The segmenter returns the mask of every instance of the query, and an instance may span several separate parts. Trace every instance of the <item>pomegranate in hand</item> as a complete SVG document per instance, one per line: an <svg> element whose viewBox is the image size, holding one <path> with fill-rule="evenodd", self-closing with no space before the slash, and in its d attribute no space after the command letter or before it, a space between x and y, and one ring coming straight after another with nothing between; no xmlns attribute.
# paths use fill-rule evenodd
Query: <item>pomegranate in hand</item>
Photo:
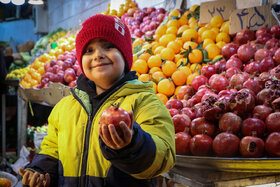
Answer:
<svg viewBox="0 0 280 187"><path fill-rule="evenodd" d="M130 116L126 110L119 108L119 103L116 104L112 104L112 107L109 108L105 110L104 111L101 116L100 121L100 125L107 125L112 124L115 126L116 130L120 137L124 136L123 135L123 133L119 125L119 124L121 121L125 122L125 123L130 129L132 121L131 120Z"/></svg>

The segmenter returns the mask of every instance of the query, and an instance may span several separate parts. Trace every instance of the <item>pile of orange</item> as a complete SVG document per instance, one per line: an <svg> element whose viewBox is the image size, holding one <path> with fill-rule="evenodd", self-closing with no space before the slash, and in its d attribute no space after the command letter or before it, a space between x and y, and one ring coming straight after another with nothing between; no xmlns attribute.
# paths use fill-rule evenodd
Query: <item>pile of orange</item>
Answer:
<svg viewBox="0 0 280 187"><path fill-rule="evenodd" d="M169 18L167 22L157 28L154 36L153 37L155 40L151 42L138 38L133 42L133 49L141 47L140 52L135 53L133 57L133 64L132 69L138 73L139 80L144 81L152 81L154 85L155 91L159 98L165 103L168 99L174 95L176 95L181 86L191 83L194 77L200 74L201 68L209 62L222 57L221 52L221 48L232 40L229 35L229 22L224 22L221 16L216 16L211 19L210 23L206 24L202 24L193 16L198 5L194 5L188 10L182 14L178 10L174 10L169 13Z"/></svg>
<svg viewBox="0 0 280 187"><path fill-rule="evenodd" d="M65 51L72 51L75 47L75 36L71 34L72 35L66 36L58 40L58 46L54 49L50 49L49 53L45 53L34 60L34 61L30 66L29 71L24 75L22 80L20 81L20 85L24 88L28 88L35 87L40 83L42 75L45 73L44 66L44 64L49 63L50 63L50 61L54 59L55 60L57 59L58 55L62 55Z"/></svg>
<svg viewBox="0 0 280 187"><path fill-rule="evenodd" d="M136 2L135 2L131 0L126 0L124 4L120 4L119 8L118 10L114 9L111 8L111 4L109 3L107 7L107 10L102 12L102 14L106 15L110 15L119 17L119 18L128 11L133 9L138 10Z"/></svg>

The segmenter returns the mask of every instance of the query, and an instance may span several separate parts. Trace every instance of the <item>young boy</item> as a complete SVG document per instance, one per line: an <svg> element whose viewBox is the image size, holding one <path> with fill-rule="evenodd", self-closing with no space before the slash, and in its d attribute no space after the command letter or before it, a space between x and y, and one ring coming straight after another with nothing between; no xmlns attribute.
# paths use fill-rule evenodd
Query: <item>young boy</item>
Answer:
<svg viewBox="0 0 280 187"><path fill-rule="evenodd" d="M129 72L133 62L131 38L128 28L116 17L104 15L95 15L86 20L76 39L76 53L78 61L83 73L78 79L76 88L71 89L71 95L64 98L55 106L49 117L48 135L44 139L41 146L42 151L34 157L33 162L24 170L20 168L20 173L23 177L23 184L34 186L93 186L136 187L155 186L151 179L171 169L175 163L175 133L171 117L167 109L155 94L151 83L138 81L135 72ZM112 124L100 126L99 122L102 112L116 103L120 103L120 108L124 109L129 112L133 124L130 129L123 121L120 124L124 136L120 137Z"/></svg>

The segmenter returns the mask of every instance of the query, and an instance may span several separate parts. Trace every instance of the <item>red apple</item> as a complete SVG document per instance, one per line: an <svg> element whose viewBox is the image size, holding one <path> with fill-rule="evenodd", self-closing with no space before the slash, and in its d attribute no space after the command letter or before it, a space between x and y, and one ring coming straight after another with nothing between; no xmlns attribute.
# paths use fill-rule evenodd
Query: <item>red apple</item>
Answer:
<svg viewBox="0 0 280 187"><path fill-rule="evenodd" d="M73 65L72 60L65 60L62 66L62 68L64 71L69 68L72 68Z"/></svg>
<svg viewBox="0 0 280 187"><path fill-rule="evenodd" d="M57 61L55 60L51 60L50 63L49 63L51 67L52 67L57 64Z"/></svg>
<svg viewBox="0 0 280 187"><path fill-rule="evenodd" d="M65 82L69 83L75 80L76 80L76 75L74 69L70 68L69 68L65 70L64 78Z"/></svg>

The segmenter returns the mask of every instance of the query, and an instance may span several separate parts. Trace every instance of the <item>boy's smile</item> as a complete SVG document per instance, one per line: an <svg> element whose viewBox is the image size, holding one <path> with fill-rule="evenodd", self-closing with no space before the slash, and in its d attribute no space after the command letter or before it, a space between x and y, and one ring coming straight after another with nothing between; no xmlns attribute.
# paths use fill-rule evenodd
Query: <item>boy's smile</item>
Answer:
<svg viewBox="0 0 280 187"><path fill-rule="evenodd" d="M106 40L100 39L93 39L86 47L82 59L82 65L84 72L88 79L92 80L96 84L98 92L98 87L104 90L108 89L124 75L125 60L121 52L110 42Z"/></svg>

